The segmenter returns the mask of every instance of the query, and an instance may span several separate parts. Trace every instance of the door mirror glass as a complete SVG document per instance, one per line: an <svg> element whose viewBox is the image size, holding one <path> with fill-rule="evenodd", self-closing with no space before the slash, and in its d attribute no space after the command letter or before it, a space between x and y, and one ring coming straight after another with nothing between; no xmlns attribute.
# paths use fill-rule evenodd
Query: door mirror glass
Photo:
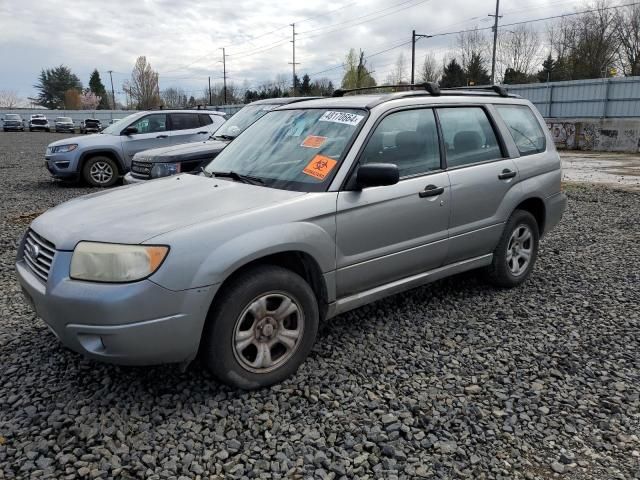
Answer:
<svg viewBox="0 0 640 480"><path fill-rule="evenodd" d="M121 133L121 135L130 135L138 133L138 129L135 127L126 127Z"/></svg>
<svg viewBox="0 0 640 480"><path fill-rule="evenodd" d="M369 163L360 166L357 171L356 180L357 187L361 189L368 187L393 185L399 182L399 170L397 165L388 163Z"/></svg>

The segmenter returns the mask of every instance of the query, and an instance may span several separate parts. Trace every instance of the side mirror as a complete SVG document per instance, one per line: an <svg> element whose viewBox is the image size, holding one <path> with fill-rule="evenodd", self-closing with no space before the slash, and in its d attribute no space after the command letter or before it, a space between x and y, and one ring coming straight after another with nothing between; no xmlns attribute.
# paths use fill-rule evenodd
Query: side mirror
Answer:
<svg viewBox="0 0 640 480"><path fill-rule="evenodd" d="M130 135L138 133L138 129L135 127L126 127L123 131L122 129L121 135Z"/></svg>
<svg viewBox="0 0 640 480"><path fill-rule="evenodd" d="M397 165L388 163L372 163L359 166L356 175L356 187L360 189L369 187L393 185L399 182L399 171Z"/></svg>

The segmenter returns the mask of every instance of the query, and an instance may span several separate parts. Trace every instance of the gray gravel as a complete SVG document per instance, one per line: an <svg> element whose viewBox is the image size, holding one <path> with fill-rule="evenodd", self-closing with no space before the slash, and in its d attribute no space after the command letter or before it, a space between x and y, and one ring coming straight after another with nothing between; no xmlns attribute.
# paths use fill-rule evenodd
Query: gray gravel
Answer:
<svg viewBox="0 0 640 480"><path fill-rule="evenodd" d="M126 368L94 363L62 348L22 300L12 269L16 242L36 213L91 190L50 181L41 161L45 145L61 134L0 134L0 316L0 478L462 478L566 478L623 479L640 478L640 312L640 194L571 186L569 208L560 227L544 240L534 275L525 286L505 292L489 288L470 273L360 308L323 325L314 351L294 378L270 389L244 394L219 385L196 365L181 374L176 367Z"/></svg>

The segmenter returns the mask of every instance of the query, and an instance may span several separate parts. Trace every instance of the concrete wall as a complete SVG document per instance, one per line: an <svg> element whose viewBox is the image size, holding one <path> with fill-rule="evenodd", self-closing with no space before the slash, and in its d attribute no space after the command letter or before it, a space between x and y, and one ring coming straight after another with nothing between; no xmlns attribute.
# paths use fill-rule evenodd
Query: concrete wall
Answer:
<svg viewBox="0 0 640 480"><path fill-rule="evenodd" d="M558 149L573 149L578 150L635 153L640 152L640 120L610 119L557 119L547 119L547 125Z"/></svg>

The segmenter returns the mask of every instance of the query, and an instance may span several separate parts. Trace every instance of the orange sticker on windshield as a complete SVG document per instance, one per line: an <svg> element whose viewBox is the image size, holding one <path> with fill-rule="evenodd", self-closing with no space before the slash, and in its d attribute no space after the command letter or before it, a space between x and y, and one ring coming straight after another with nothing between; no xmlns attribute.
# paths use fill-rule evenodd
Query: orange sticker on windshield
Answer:
<svg viewBox="0 0 640 480"><path fill-rule="evenodd" d="M316 155L304 169L303 172L304 173L320 180L324 180L324 179L332 170L336 165L337 161L329 157L321 155Z"/></svg>
<svg viewBox="0 0 640 480"><path fill-rule="evenodd" d="M315 148L319 148L326 141L327 137L310 135L305 138L301 145L302 147Z"/></svg>

